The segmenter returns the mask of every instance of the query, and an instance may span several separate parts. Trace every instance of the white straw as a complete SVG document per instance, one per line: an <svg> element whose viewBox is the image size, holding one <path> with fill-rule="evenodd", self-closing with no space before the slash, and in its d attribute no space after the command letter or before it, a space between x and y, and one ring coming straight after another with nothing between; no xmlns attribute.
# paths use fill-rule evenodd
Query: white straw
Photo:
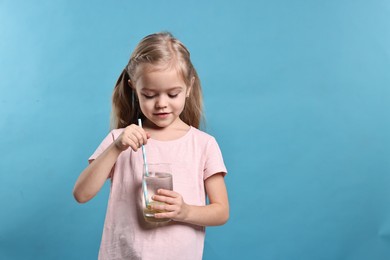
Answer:
<svg viewBox="0 0 390 260"><path fill-rule="evenodd" d="M147 161L146 157L146 153L144 145L142 144L141 146L142 150L144 163L145 171L145 175L148 176L149 176ZM141 119L138 119L138 124L142 129L142 123Z"/></svg>
<svg viewBox="0 0 390 260"><path fill-rule="evenodd" d="M147 177L149 176L147 163L146 156L146 152L144 146L145 145L142 145L143 161L144 159L145 174L143 174L142 182L144 194L145 203L145 207L147 208L149 204L148 196L147 191L147 187L145 177ZM141 119L138 119L138 124L141 128L142 127L142 123Z"/></svg>

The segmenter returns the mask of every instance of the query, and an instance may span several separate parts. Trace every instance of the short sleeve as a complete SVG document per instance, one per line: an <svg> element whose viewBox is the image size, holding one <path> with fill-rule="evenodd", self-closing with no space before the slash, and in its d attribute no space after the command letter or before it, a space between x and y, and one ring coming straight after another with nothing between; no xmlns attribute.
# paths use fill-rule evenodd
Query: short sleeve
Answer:
<svg viewBox="0 0 390 260"><path fill-rule="evenodd" d="M223 177L227 174L227 170L224 163L222 154L218 144L214 137L211 137L207 144L205 153L206 157L204 171L204 179L206 179L213 175L217 173L223 173Z"/></svg>
<svg viewBox="0 0 390 260"><path fill-rule="evenodd" d="M96 150L95 151L90 157L89 159L89 163L90 163L94 160L101 154L113 143L114 139L114 134L112 130L103 140Z"/></svg>

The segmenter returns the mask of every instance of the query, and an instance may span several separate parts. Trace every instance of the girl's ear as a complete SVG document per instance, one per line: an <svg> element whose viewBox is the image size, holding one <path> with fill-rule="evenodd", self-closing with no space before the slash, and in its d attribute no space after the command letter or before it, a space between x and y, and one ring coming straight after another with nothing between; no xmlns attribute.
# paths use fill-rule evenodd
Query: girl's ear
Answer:
<svg viewBox="0 0 390 260"><path fill-rule="evenodd" d="M128 80L128 84L134 91L135 89L135 88L130 79Z"/></svg>

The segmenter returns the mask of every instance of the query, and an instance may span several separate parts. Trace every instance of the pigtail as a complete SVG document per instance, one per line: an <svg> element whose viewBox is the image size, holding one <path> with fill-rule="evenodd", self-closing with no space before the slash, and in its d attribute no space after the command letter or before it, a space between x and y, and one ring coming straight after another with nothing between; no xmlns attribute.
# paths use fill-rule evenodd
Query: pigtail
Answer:
<svg viewBox="0 0 390 260"><path fill-rule="evenodd" d="M111 129L119 128L123 128L129 125L137 122L137 118L139 114L140 109L137 101L135 92L129 84L130 78L125 68L120 75L117 81L113 92L112 101Z"/></svg>

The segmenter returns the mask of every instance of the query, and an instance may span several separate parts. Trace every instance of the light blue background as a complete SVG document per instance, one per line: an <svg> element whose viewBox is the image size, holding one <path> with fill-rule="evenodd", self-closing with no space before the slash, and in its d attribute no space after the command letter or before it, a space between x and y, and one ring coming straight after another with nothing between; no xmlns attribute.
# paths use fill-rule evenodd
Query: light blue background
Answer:
<svg viewBox="0 0 390 260"><path fill-rule="evenodd" d="M231 219L225 226L208 228L203 259L265 259L302 260L325 259L382 260L390 258L390 2L384 0L356 1L322 0L228 1L90 1L44 0L34 1L0 0L0 7L0 232L0 259L96 259L98 251L109 190L108 183L90 203L79 205L73 200L72 189L77 177L87 164L87 159L109 130L110 99L114 83L138 41L147 34L168 29L188 46L203 83L208 131L219 141L229 173L226 179L231 203Z"/></svg>

